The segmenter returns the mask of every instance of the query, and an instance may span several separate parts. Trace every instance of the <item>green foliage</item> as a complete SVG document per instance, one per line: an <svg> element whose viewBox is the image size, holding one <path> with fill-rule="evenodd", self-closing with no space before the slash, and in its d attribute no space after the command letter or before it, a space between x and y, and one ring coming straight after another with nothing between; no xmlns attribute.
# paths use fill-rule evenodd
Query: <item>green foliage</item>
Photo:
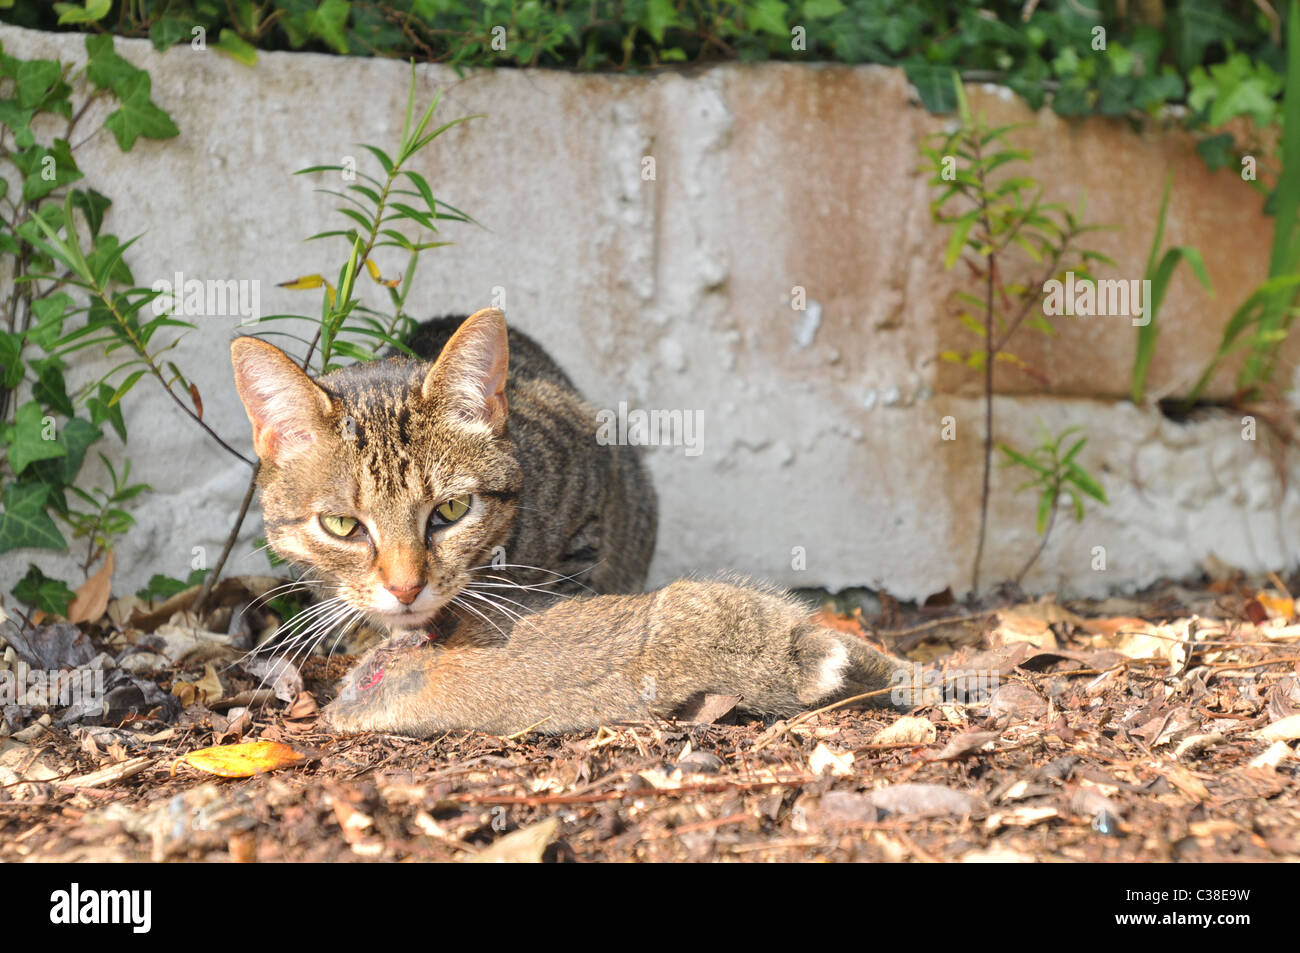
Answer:
<svg viewBox="0 0 1300 953"><path fill-rule="evenodd" d="M1270 253L1268 278L1240 304L1225 327L1219 346L1185 400L1188 405L1197 401L1224 359L1242 350L1247 352L1236 381L1238 397L1249 400L1272 382L1283 344L1298 312L1297 297L1300 293L1300 2L1290 1L1287 23L1287 62L1283 110L1282 169L1278 172L1276 193L1271 197L1275 220Z"/></svg>
<svg viewBox="0 0 1300 953"><path fill-rule="evenodd" d="M1036 530L1040 536L1047 533L1052 517L1063 495L1069 495L1075 520L1082 522L1085 514L1084 496L1089 497L1103 504L1108 504L1108 499L1100 483L1075 461L1087 442L1087 436L1080 436L1062 453L1061 446L1067 436L1081 432L1081 428L1073 427L1065 430L1054 437L1045 430L1039 443L1029 454L1024 454L1003 443L996 445L1004 457L1002 467L1020 467L1028 472L1029 480L1017 488L1015 492L1034 491L1038 496Z"/></svg>
<svg viewBox="0 0 1300 953"><path fill-rule="evenodd" d="M51 615L65 616L74 594L63 581L47 577L35 564L30 564L27 573L15 586L12 591L13 595L23 603Z"/></svg>
<svg viewBox="0 0 1300 953"><path fill-rule="evenodd" d="M151 291L129 287L134 279L123 255L131 245L102 230L110 199L81 184L84 177L74 154L92 131L84 128L90 105L101 102L110 105L103 122L126 152L140 139L176 136L176 126L150 99L149 75L115 53L112 36L86 36L87 59L81 70L53 60L20 60L0 51L0 269L14 277L0 294L0 446L4 447L0 468L0 553L18 549L67 550L70 537L87 541L86 570L133 521L123 505L148 487L128 483L129 461L120 476L101 454L109 482L107 488L84 487L81 470L88 450L103 438L106 424L125 442L127 434L120 402L137 379L152 338L163 325L139 319L139 305ZM80 388L68 389L69 364L90 347L95 358L124 349L131 356ZM30 572L14 594L48 612L62 612L66 586ZM91 1L84 7L59 4L65 23L89 23L106 5Z"/></svg>
<svg viewBox="0 0 1300 953"><path fill-rule="evenodd" d="M1063 452L1062 445L1067 437L1080 432L1081 428L1075 427L1064 430L1054 437L1044 428L1039 444L1027 455L1003 443L998 443L998 450L1003 456L1002 466L1022 468L1030 478L1018 487L1016 492L1032 491L1037 495L1036 531L1043 539L1015 578L1017 584L1021 581L1045 548L1061 499L1068 494L1075 520L1081 523L1085 515L1085 496L1103 504L1109 504L1104 489L1097 479L1078 464L1077 458L1087 442L1087 437L1081 435Z"/></svg>
<svg viewBox="0 0 1300 953"><path fill-rule="evenodd" d="M137 591L137 597L146 601L155 599L163 601L188 589L203 582L208 570L192 570L185 581L162 574L154 574L144 588Z"/></svg>
<svg viewBox="0 0 1300 953"><path fill-rule="evenodd" d="M1044 187L1032 177L1012 173L1012 166L1029 161L1030 154L1008 144L1014 126L990 128L982 117L972 117L959 84L953 81L961 122L955 130L932 137L922 148L931 187L938 193L931 203L932 218L950 231L944 264L949 270L963 260L982 289L981 295L962 291L955 296L962 326L977 337L981 346L943 350L940 359L983 371L990 362L1004 362L1041 380L1041 373L1006 349L1021 326L1052 336L1056 331L1042 307L1044 285L1051 279L1062 280L1069 271L1078 279L1091 280L1090 265L1115 263L1099 251L1077 248L1079 237L1103 227L1084 223L1079 212L1057 202L1044 201ZM1025 269L1037 275L1024 279Z"/></svg>
<svg viewBox="0 0 1300 953"><path fill-rule="evenodd" d="M981 293L958 292L959 322L981 342L964 350L944 349L941 359L983 372L985 416L980 524L971 587L977 594L986 532L994 434L994 366L1003 361L1043 381L1045 376L1006 349L1021 326L1049 335L1056 333L1043 306L1043 293L1048 280L1064 280L1068 272L1088 282L1092 263L1115 265L1104 253L1078 247L1078 238L1103 227L1082 223L1082 207L1076 212L1062 204L1043 201L1044 187L1032 177L1014 174L1013 165L1029 161L1029 153L1009 146L1008 138L1015 126L989 127L982 116L972 116L959 80L951 80L960 121L952 131L934 136L921 148L936 196L931 203L932 218L949 229L945 268L965 262Z"/></svg>
<svg viewBox="0 0 1300 953"><path fill-rule="evenodd" d="M1159 24L1143 16L1143 8L1108 0L1088 4L1059 0L1030 4L1017 0L594 0L264 0L140 0L116 5L116 17L102 0L85 0L84 4L25 5L0 13L8 21L48 29L106 30L150 39L159 50L178 43L196 44L194 29L202 29L205 43L250 64L259 49L287 49L411 58L462 67L543 66L589 70L628 70L724 60L830 61L902 65L929 109L955 110L952 77L1003 82L1036 107L1048 103L1061 115L1140 116L1195 95L1196 118L1268 114L1280 60L1270 7L1241 0L1171 0Z"/></svg>
<svg viewBox="0 0 1300 953"><path fill-rule="evenodd" d="M331 239L345 242L349 254L339 269L336 285L319 274L307 275L283 284L296 289L325 288L318 320L296 315L268 315L260 321L309 320L318 325L303 362L323 374L339 365L338 360L365 361L374 359L385 347L407 350L402 342L413 323L404 309L421 253L451 243L433 239L442 222L474 223L468 215L435 196L433 189L422 175L405 167L409 160L448 130L477 116L457 117L430 130L429 126L441 98L437 96L417 120L414 111L415 74L413 69L401 142L393 155L374 145L362 145L378 166L375 174L344 165L318 165L299 170L298 175L327 174L343 183L341 188L318 187L315 191L343 201L337 209L346 226L309 236L309 241ZM365 305L356 295L356 282L362 268L387 292L390 308L385 313ZM400 277L386 280L371 257L373 250L390 247L406 253L406 265Z"/></svg>
<svg viewBox="0 0 1300 953"><path fill-rule="evenodd" d="M1135 404L1141 403L1144 397L1146 379L1159 332L1158 315L1172 278L1179 264L1186 262L1206 291L1212 293L1212 287L1202 258L1198 250L1189 246L1179 246L1168 249L1160 256L1173 180L1172 173L1166 180L1155 231L1149 252L1144 279L1150 281L1150 297L1146 304L1146 323L1137 327L1138 340L1132 376L1131 397Z"/></svg>

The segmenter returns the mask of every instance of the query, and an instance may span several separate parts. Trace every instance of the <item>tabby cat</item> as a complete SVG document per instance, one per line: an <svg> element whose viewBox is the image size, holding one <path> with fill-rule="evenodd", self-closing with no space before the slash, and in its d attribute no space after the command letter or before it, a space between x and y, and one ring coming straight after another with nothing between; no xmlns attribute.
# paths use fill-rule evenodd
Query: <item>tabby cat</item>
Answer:
<svg viewBox="0 0 1300 953"><path fill-rule="evenodd" d="M705 693L739 694L744 711L781 717L852 695L908 684L905 667L857 639L811 623L805 609L784 594L736 581L682 581L639 595L653 549L656 523L655 495L635 448L597 443L596 413L539 345L507 327L501 310L484 309L465 319L439 319L422 326L411 345L426 361L393 358L336 370L314 381L278 348L252 337L237 338L231 346L236 385L252 425L268 541L279 555L305 567L324 597L315 617L336 628L364 619L388 629L391 638L361 658L324 714L328 725L343 731L379 730L421 736L456 727L506 734L529 728L556 733L671 714ZM871 701L890 704L889 692Z"/></svg>

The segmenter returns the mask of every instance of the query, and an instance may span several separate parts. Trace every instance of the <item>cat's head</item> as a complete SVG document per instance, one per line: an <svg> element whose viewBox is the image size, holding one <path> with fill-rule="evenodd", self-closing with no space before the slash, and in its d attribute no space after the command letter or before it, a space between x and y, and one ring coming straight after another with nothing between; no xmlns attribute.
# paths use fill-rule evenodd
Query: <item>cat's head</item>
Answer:
<svg viewBox="0 0 1300 953"><path fill-rule="evenodd" d="M505 545L513 523L521 475L513 444L506 435L507 336L503 313L487 308L469 317L451 338L434 364L397 358L349 367L313 380L285 353L258 338L239 338L231 345L236 385L252 425L254 446L262 462L260 481L268 544L293 563L313 567L325 590L387 627L425 626L492 558L494 547Z"/></svg>

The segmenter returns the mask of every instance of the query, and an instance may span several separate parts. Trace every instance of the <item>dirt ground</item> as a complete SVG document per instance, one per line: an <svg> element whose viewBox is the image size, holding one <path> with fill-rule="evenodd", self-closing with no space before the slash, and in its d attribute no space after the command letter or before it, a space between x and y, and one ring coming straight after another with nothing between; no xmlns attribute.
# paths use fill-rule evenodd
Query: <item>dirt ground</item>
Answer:
<svg viewBox="0 0 1300 953"><path fill-rule="evenodd" d="M502 737L457 731L424 741L392 736L335 737L318 729L316 713L350 658L314 656L291 674L249 671L236 662L258 626L248 601L270 583L228 579L206 616L186 612L192 591L161 603L118 599L97 623L5 629L9 669L28 656L45 663L82 659L110 673L108 713L83 717L70 708L8 705L0 745L0 860L473 861L914 861L947 860L1155 861L1300 860L1300 633L1291 580L1247 580L1224 572L1216 581L1162 585L1133 598L1063 604L1003 598L975 608L940 599L921 607L903 607L884 596L865 614L824 613L823 619L913 660L928 674L935 696L908 715L842 706L771 724L736 721L727 698L710 698L700 722L612 726L583 735ZM254 742L288 762L249 777L225 778L179 758L210 746Z"/></svg>

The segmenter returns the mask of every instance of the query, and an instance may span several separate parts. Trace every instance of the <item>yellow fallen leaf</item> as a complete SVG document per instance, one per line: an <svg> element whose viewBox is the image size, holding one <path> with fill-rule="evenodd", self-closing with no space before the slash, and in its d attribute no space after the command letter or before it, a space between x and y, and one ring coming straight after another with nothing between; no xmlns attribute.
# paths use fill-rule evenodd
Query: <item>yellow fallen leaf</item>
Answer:
<svg viewBox="0 0 1300 953"><path fill-rule="evenodd" d="M114 558L112 550L108 551L100 568L77 589L76 594L68 609L68 621L74 624L97 621L106 612L111 592L112 578L114 567Z"/></svg>
<svg viewBox="0 0 1300 953"><path fill-rule="evenodd" d="M1294 600L1289 597L1276 595L1267 591L1261 591L1256 594L1255 598L1268 612L1272 617L1287 620L1291 619L1295 614Z"/></svg>
<svg viewBox="0 0 1300 953"><path fill-rule="evenodd" d="M181 756L172 766L172 776L181 762L185 762L202 771L224 777L247 777L281 768L294 766L307 760L307 756L287 745L276 742L250 742L200 749Z"/></svg>

